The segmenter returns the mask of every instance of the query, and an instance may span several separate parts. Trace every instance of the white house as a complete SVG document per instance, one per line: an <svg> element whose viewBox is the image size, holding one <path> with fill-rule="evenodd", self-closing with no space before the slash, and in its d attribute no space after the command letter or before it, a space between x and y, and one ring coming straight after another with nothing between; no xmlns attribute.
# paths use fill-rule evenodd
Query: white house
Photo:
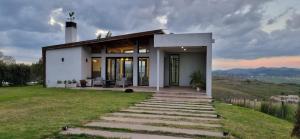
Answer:
<svg viewBox="0 0 300 139"><path fill-rule="evenodd" d="M66 22L66 43L52 46L43 47L44 73L44 85L47 87L55 87L58 80L76 80L101 78L102 80L114 83L119 80L125 79L129 86L146 86L159 88L173 86L190 86L190 75L194 72L200 70L203 75L203 79L205 82L207 95L211 96L212 44L214 41L212 37L212 33L197 33L175 34L167 34L162 30L155 30L122 35L105 38L83 41L76 41L76 22Z"/></svg>

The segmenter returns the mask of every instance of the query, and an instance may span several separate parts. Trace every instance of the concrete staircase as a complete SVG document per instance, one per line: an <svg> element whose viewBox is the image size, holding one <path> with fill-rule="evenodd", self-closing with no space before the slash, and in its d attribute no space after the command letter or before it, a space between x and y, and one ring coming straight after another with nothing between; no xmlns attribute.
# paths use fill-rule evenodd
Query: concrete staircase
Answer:
<svg viewBox="0 0 300 139"><path fill-rule="evenodd" d="M197 138L201 137L210 138L223 138L228 137L223 133L220 121L211 103L212 99L203 94L192 92L172 92L162 91L154 94L152 98L136 104L135 105L121 111L109 114L97 120L89 122L81 127L67 129L66 131L62 131L61 134L72 134L76 135L83 134L94 136L99 136L107 138L119 138L142 139L170 139Z"/></svg>

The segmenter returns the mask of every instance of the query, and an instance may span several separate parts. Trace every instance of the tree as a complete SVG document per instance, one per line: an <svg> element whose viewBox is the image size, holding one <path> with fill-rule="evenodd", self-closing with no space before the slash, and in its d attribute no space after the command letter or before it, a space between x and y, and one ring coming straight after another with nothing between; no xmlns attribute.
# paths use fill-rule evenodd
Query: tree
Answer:
<svg viewBox="0 0 300 139"><path fill-rule="evenodd" d="M6 64L1 61L0 62L0 86L4 85L3 84L4 79L5 81L5 74L6 68ZM1 53L0 52L0 54L1 54Z"/></svg>
<svg viewBox="0 0 300 139"><path fill-rule="evenodd" d="M16 62L15 58L11 56L6 56L3 54L4 53L0 51L0 61L1 61L6 64L15 64Z"/></svg>
<svg viewBox="0 0 300 139"><path fill-rule="evenodd" d="M297 136L295 137L300 138L300 104L299 102L297 110L296 117L295 116L296 120L295 123L294 128L291 135L292 137Z"/></svg>
<svg viewBox="0 0 300 139"><path fill-rule="evenodd" d="M40 60L36 63L33 63L30 68L30 75L31 75L30 77L31 81L35 81L42 82L43 78L42 75L43 77L43 63L42 59L38 59Z"/></svg>

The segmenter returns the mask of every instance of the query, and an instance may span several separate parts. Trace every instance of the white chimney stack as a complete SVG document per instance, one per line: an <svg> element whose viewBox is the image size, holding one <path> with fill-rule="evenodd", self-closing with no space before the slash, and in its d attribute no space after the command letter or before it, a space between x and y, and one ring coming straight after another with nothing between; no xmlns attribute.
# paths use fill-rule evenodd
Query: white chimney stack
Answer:
<svg viewBox="0 0 300 139"><path fill-rule="evenodd" d="M66 23L65 34L65 43L67 43L76 42L77 40L77 24L75 22L71 21L67 21Z"/></svg>

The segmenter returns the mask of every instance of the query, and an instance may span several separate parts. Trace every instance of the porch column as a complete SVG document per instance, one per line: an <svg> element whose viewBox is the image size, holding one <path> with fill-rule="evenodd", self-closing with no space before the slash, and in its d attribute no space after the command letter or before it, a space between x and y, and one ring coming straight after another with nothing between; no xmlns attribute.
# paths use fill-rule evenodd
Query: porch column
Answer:
<svg viewBox="0 0 300 139"><path fill-rule="evenodd" d="M157 70L156 84L156 90L159 91L159 87L160 83L159 84L160 78L160 69L159 71L160 65L159 67L160 63L160 52L158 47L157 49L157 61L156 62L157 68L156 72Z"/></svg>
<svg viewBox="0 0 300 139"><path fill-rule="evenodd" d="M106 80L106 50L105 52L106 48L107 47L104 47L101 52L101 76L103 80Z"/></svg>
<svg viewBox="0 0 300 139"><path fill-rule="evenodd" d="M212 97L212 45L208 45L206 51L206 90L207 96Z"/></svg>
<svg viewBox="0 0 300 139"><path fill-rule="evenodd" d="M133 61L133 86L138 86L138 46L136 45L134 45Z"/></svg>

